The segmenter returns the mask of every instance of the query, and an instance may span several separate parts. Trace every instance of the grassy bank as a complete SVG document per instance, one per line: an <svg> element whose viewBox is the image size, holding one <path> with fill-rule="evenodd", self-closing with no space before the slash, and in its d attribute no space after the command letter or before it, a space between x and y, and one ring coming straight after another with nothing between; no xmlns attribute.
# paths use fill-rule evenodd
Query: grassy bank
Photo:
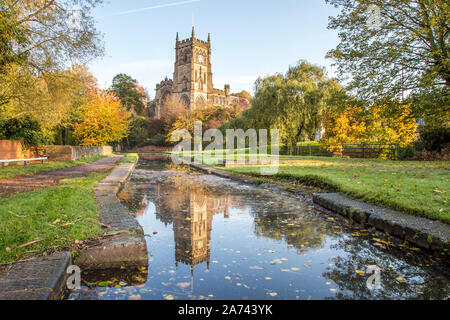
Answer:
<svg viewBox="0 0 450 320"><path fill-rule="evenodd" d="M128 163L133 163L137 161L138 159L138 154L136 153L127 153L122 155L124 155L124 157L119 160L119 164Z"/></svg>
<svg viewBox="0 0 450 320"><path fill-rule="evenodd" d="M10 178L23 175L30 174L37 174L35 173L50 171L68 167L71 167L87 163L94 162L107 156L98 155L73 161L46 161L42 164L38 162L30 163L25 166L22 164L13 164L9 165L3 169L0 169L0 179L5 178Z"/></svg>
<svg viewBox="0 0 450 320"><path fill-rule="evenodd" d="M441 221L450 224L450 162L395 161L371 159L344 159L320 157L281 157L279 172L274 178L280 180L288 180L319 187L349 195L354 198L409 213ZM259 175L259 166L246 166L244 167L234 167L225 169L235 172L255 175Z"/></svg>
<svg viewBox="0 0 450 320"><path fill-rule="evenodd" d="M102 234L94 198L93 185L103 178L108 174L92 174L87 177L63 180L61 186L51 187L45 189L17 195L0 201L0 263L12 262L25 257L49 253L70 245L75 241L88 239Z"/></svg>

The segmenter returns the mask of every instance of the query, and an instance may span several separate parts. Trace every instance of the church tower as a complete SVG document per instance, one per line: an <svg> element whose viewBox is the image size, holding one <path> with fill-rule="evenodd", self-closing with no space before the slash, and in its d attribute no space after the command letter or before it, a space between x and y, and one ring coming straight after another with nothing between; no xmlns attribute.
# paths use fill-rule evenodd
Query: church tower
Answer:
<svg viewBox="0 0 450 320"><path fill-rule="evenodd" d="M195 31L193 26L191 38L183 40L179 40L178 32L176 39L176 59L174 71L172 92L179 95L181 101L185 104L187 109L192 110L206 107L208 103L208 94L213 91L212 73L211 64L211 40L208 34L208 41L203 41L195 37Z"/></svg>

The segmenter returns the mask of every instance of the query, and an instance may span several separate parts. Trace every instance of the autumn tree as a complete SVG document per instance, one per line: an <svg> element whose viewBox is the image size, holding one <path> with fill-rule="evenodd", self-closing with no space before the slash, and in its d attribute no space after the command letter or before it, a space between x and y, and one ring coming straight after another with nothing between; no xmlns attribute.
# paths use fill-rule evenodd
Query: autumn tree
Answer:
<svg viewBox="0 0 450 320"><path fill-rule="evenodd" d="M416 119L412 115L410 106L392 101L386 101L367 106L362 104L350 104L337 112L329 109L324 117L325 134L323 141L330 146L329 150L335 153L335 155L341 155L344 144L365 144L396 145L403 147L409 146L414 142L417 129Z"/></svg>
<svg viewBox="0 0 450 320"><path fill-rule="evenodd" d="M328 57L333 58L343 79L350 80L350 88L355 90L361 98L375 100L388 95L398 98L407 93L446 89L439 94L448 94L450 80L449 11L449 2L444 0L325 0L342 11L337 17L330 17L329 28L339 30L340 44L328 53ZM434 108L443 107L439 103Z"/></svg>
<svg viewBox="0 0 450 320"><path fill-rule="evenodd" d="M248 92L245 90L242 91L238 93L232 94L232 95L246 99L247 99L250 103L252 99L252 95Z"/></svg>
<svg viewBox="0 0 450 320"><path fill-rule="evenodd" d="M96 83L95 79L85 66L79 66L75 65L70 69L61 71L44 73L36 76L27 69L16 65L9 65L6 72L0 75L0 82L4 82L5 86L0 86L0 93L9 96L9 102L0 107L0 118L8 119L25 116L29 116L38 121L48 142L52 142L65 143L68 139L69 129L78 116L77 107L85 102L86 95Z"/></svg>
<svg viewBox="0 0 450 320"><path fill-rule="evenodd" d="M80 113L80 119L74 126L74 136L80 145L87 146L98 146L105 145L109 143L119 141L128 135L130 123L130 116L128 112L124 111L120 100L112 93L93 88L89 95L89 100L84 104L79 107Z"/></svg>

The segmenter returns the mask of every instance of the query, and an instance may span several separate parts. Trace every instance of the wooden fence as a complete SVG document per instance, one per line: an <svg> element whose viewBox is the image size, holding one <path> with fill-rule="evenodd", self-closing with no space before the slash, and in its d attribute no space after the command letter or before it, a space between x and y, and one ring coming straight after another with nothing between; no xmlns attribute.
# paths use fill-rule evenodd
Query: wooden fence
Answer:
<svg viewBox="0 0 450 320"><path fill-rule="evenodd" d="M316 156L321 156L330 157L338 155L340 156L354 158L379 158L383 157L389 159L396 160L398 155L398 146L393 144L388 144L384 145L378 144L345 144L343 145L312 145L304 146L288 145L280 148L280 154L283 155Z"/></svg>

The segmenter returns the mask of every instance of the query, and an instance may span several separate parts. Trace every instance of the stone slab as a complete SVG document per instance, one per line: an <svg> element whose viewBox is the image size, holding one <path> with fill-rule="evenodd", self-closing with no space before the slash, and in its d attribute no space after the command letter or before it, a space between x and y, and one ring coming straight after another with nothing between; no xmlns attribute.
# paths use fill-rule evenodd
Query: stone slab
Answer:
<svg viewBox="0 0 450 320"><path fill-rule="evenodd" d="M66 271L72 260L70 251L69 252L57 253L48 257L40 257L30 261L13 264L10 270L0 273L0 300L54 300L59 299L67 279Z"/></svg>
<svg viewBox="0 0 450 320"><path fill-rule="evenodd" d="M132 267L148 266L148 255L145 238L143 235L133 235L125 233L103 240L95 246L79 251L79 255L75 259L75 264L85 269L98 269L119 268L123 266Z"/></svg>

